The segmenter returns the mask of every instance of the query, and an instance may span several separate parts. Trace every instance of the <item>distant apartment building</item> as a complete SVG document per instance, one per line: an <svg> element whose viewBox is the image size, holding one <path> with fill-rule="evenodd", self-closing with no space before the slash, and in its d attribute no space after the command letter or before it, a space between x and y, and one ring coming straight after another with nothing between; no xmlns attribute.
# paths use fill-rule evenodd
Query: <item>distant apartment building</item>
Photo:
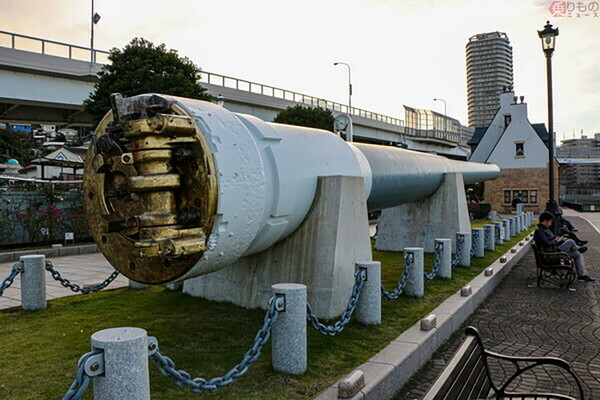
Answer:
<svg viewBox="0 0 600 400"><path fill-rule="evenodd" d="M580 205L583 209L597 211L595 206L600 205L600 133L591 138L585 137L578 139L568 139L563 141L561 145L557 148L557 158L560 164L559 172L560 178L560 197L563 203Z"/></svg>
<svg viewBox="0 0 600 400"><path fill-rule="evenodd" d="M468 125L473 128L486 127L491 123L500 105L500 94L509 88L513 88L513 62L512 49L507 34L500 32L491 32L474 35L470 38L466 46L467 93L468 99Z"/></svg>
<svg viewBox="0 0 600 400"><path fill-rule="evenodd" d="M500 106L488 127L477 128L473 137L469 143L472 147L472 154L469 161L484 163L492 163L498 165L502 171L499 179L484 182L483 201L491 204L493 211L509 212L513 210L511 203L514 198L521 194L527 211L542 212L545 208L545 204L549 197L548 172L548 133L544 124L530 124L528 117L527 104L522 97L518 98L511 91L500 94ZM558 183L558 173L556 177L555 188Z"/></svg>

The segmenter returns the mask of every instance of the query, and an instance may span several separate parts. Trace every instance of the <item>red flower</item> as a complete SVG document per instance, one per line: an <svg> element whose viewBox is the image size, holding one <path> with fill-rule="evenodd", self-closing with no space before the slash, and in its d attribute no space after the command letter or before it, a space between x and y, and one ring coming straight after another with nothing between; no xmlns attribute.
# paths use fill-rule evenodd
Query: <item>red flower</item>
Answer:
<svg viewBox="0 0 600 400"><path fill-rule="evenodd" d="M17 216L21 215L20 214L19 212L14 212L13 214Z"/></svg>

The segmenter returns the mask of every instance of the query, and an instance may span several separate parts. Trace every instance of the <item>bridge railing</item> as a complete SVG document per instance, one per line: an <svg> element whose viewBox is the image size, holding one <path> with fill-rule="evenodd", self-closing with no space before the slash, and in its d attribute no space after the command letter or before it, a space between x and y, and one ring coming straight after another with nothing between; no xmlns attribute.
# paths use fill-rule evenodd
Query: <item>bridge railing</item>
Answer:
<svg viewBox="0 0 600 400"><path fill-rule="evenodd" d="M354 107L350 108L346 105L288 90L223 75L202 71L199 81L202 82L268 96L308 105L327 109L356 116L362 117L398 126L404 126L404 121L400 119L380 114Z"/></svg>
<svg viewBox="0 0 600 400"><path fill-rule="evenodd" d="M0 47L6 47L19 50L26 51L84 61L92 61L98 63L107 63L109 52L71 44L55 41L24 35L14 33L0 30Z"/></svg>

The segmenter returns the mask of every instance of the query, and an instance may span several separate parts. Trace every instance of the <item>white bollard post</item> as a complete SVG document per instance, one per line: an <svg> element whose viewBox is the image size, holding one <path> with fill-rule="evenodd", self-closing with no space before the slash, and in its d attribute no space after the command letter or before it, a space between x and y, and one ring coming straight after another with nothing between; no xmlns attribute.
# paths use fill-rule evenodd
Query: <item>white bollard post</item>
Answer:
<svg viewBox="0 0 600 400"><path fill-rule="evenodd" d="M493 225L495 225L495 229L494 233L495 241L496 245L502 245L503 243L502 226L502 222L497 222Z"/></svg>
<svg viewBox="0 0 600 400"><path fill-rule="evenodd" d="M503 223L504 230L505 234L504 233L503 241L506 242L510 241L511 236L510 233L511 230L510 225L510 220L504 220Z"/></svg>
<svg viewBox="0 0 600 400"><path fill-rule="evenodd" d="M423 248L404 248L405 260L407 255L413 258L412 268L411 268L404 291L407 296L412 297L424 297L424 252Z"/></svg>
<svg viewBox="0 0 600 400"><path fill-rule="evenodd" d="M279 313L278 318L272 329L272 364L275 370L285 373L297 375L305 373L307 366L307 290L305 285L288 283L272 285L272 291L275 296L284 296L285 300L285 311Z"/></svg>
<svg viewBox="0 0 600 400"><path fill-rule="evenodd" d="M358 270L363 270L366 275L366 279L361 290L355 313L357 320L363 324L370 325L374 324L377 325L381 324L381 263L373 261L355 263Z"/></svg>
<svg viewBox="0 0 600 400"><path fill-rule="evenodd" d="M435 239L435 243L434 248L439 248L440 254L440 266L438 272L438 276L445 279L452 279L452 240L450 239L440 238L442 239Z"/></svg>
<svg viewBox="0 0 600 400"><path fill-rule="evenodd" d="M94 333L91 338L93 350L103 350L103 363L104 373L93 378L94 390L94 400L150 400L149 363L149 341L146 331L139 328L125 327L119 328L107 329Z"/></svg>
<svg viewBox="0 0 600 400"><path fill-rule="evenodd" d="M462 236L463 240L463 245L461 250L460 257L458 265L465 267L470 267L471 263L470 264L471 258L471 254L470 254L472 246L471 237L471 232L458 232L456 238L458 244L459 236Z"/></svg>
<svg viewBox="0 0 600 400"><path fill-rule="evenodd" d="M495 249L495 239L494 237L495 225L491 224L487 224L485 225L484 226L484 237L485 249L489 251L494 251Z"/></svg>
<svg viewBox="0 0 600 400"><path fill-rule="evenodd" d="M21 256L20 260L23 264L23 269L20 275L21 304L24 310L42 310L47 308L46 293L46 282L45 259L45 255L29 255L25 256Z"/></svg>
<svg viewBox="0 0 600 400"><path fill-rule="evenodd" d="M523 214L524 210L524 204L522 203L520 203L516 205L516 214L517 216L521 216Z"/></svg>
<svg viewBox="0 0 600 400"><path fill-rule="evenodd" d="M474 258L483 258L485 254L484 239L484 228L472 228L472 245L474 249Z"/></svg>
<svg viewBox="0 0 600 400"><path fill-rule="evenodd" d="M490 221L493 223L499 220L498 213L495 211L491 211L490 214Z"/></svg>
<svg viewBox="0 0 600 400"><path fill-rule="evenodd" d="M511 227L510 225L511 233L511 238L515 236L516 234L516 220L513 216L511 219L510 217L510 221Z"/></svg>

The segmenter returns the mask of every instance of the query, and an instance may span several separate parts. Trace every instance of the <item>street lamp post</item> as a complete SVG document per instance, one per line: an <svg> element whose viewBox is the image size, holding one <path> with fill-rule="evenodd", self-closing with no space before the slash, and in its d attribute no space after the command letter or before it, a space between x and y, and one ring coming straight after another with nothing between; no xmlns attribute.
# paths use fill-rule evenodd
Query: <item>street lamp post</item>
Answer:
<svg viewBox="0 0 600 400"><path fill-rule="evenodd" d="M553 28L548 20L542 31L537 31L542 43L542 47L546 58L547 80L548 121L548 125L549 141L548 140L549 154L548 164L549 172L549 198L546 206L546 210L554 215L559 215L558 203L555 198L554 169L554 151L555 145L553 123L553 101L552 78L552 56L555 49L556 38L559 33L559 28ZM558 228L558 224L554 224L555 232Z"/></svg>
<svg viewBox="0 0 600 400"><path fill-rule="evenodd" d="M447 114L447 105L445 100L440 98L435 98L432 100L437 101L442 101L444 104L444 115L446 118ZM448 119L444 118L444 129L447 133L447 120Z"/></svg>
<svg viewBox="0 0 600 400"><path fill-rule="evenodd" d="M348 69L348 75L349 95L349 99L348 103L349 107L348 114L352 114L351 110L352 106L351 104L352 92L351 73L351 68L349 64L342 62L336 62L332 65L336 66L339 65L345 65Z"/></svg>
<svg viewBox="0 0 600 400"><path fill-rule="evenodd" d="M94 26L98 23L101 18L99 14L95 13L94 4L94 0L91 0L91 62L94 63L96 62L96 57L94 49Z"/></svg>

